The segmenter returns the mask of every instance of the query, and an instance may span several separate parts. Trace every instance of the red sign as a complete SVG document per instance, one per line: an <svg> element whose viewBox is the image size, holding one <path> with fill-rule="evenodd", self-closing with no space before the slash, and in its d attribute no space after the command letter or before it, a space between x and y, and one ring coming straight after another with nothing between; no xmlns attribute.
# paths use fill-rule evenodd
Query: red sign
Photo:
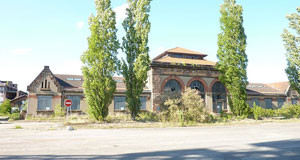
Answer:
<svg viewBox="0 0 300 160"><path fill-rule="evenodd" d="M72 100L68 99L67 98L64 102L64 104L66 107L70 107L72 104Z"/></svg>

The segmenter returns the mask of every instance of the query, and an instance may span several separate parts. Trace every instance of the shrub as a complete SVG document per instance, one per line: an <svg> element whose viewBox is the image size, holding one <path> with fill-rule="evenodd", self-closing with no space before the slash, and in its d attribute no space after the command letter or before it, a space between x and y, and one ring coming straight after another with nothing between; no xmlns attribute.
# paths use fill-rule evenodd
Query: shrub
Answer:
<svg viewBox="0 0 300 160"><path fill-rule="evenodd" d="M66 112L65 108L63 107L59 104L55 106L54 113L56 117L61 117L65 116Z"/></svg>
<svg viewBox="0 0 300 160"><path fill-rule="evenodd" d="M141 112L137 118L137 120L146 122L147 121L154 122L158 122L160 118L159 117L156 113L147 111L143 112Z"/></svg>
<svg viewBox="0 0 300 160"><path fill-rule="evenodd" d="M167 108L167 110L163 113L166 117L167 116L166 120L172 121L179 122L183 125L184 123L195 122L206 122L210 121L212 116L208 113L204 102L200 95L199 95L197 90L189 89L188 89L178 98L174 98L166 100L164 104Z"/></svg>
<svg viewBox="0 0 300 160"><path fill-rule="evenodd" d="M20 120L20 113L12 113L9 118L11 120Z"/></svg>
<svg viewBox="0 0 300 160"><path fill-rule="evenodd" d="M10 114L11 113L11 109L12 107L10 103L10 100L6 99L0 106L0 113L5 114Z"/></svg>
<svg viewBox="0 0 300 160"><path fill-rule="evenodd" d="M279 108L276 112L277 117L278 116L284 116L286 118L299 118L300 114L300 105L287 105L283 106L280 110Z"/></svg>
<svg viewBox="0 0 300 160"><path fill-rule="evenodd" d="M274 110L270 109L265 109L256 105L257 104L253 104L252 112L255 120L256 120L269 117L273 117L275 114Z"/></svg>
<svg viewBox="0 0 300 160"><path fill-rule="evenodd" d="M16 125L14 129L23 129L23 127L19 125Z"/></svg>

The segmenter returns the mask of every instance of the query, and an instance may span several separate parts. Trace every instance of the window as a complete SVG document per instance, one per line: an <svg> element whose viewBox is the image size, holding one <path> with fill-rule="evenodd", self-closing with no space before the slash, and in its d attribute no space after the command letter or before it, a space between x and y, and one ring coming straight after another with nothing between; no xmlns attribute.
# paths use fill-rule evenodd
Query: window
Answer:
<svg viewBox="0 0 300 160"><path fill-rule="evenodd" d="M146 110L146 97L142 96L144 97L140 97L141 106L141 110Z"/></svg>
<svg viewBox="0 0 300 160"><path fill-rule="evenodd" d="M38 96L38 110L41 111L45 111L52 110L52 96Z"/></svg>
<svg viewBox="0 0 300 160"><path fill-rule="evenodd" d="M220 113L222 110L223 109L219 107L224 107L224 109L227 109L226 98L226 90L225 86L221 83L220 82L216 82L216 84L215 82L212 88L213 102L213 111L217 113Z"/></svg>
<svg viewBox="0 0 300 160"><path fill-rule="evenodd" d="M265 101L265 108L270 109L272 109L272 99L270 98L266 98Z"/></svg>
<svg viewBox="0 0 300 160"><path fill-rule="evenodd" d="M126 97L124 96L115 96L114 99L114 109L117 110L125 110L126 103L125 100L126 102Z"/></svg>
<svg viewBox="0 0 300 160"><path fill-rule="evenodd" d="M176 80L172 79L170 80L165 84L164 89L165 92L181 92L181 86L180 85Z"/></svg>
<svg viewBox="0 0 300 160"><path fill-rule="evenodd" d="M251 103L251 105L249 106L253 107L254 103L258 106L260 106L259 99L257 98L252 98Z"/></svg>
<svg viewBox="0 0 300 160"><path fill-rule="evenodd" d="M278 108L281 108L282 107L284 103L284 99L282 98L278 98Z"/></svg>
<svg viewBox="0 0 300 160"><path fill-rule="evenodd" d="M46 79L42 82L41 87L43 89L49 89L50 87L50 82L47 82L47 79ZM48 85L47 86L47 84L48 84Z"/></svg>
<svg viewBox="0 0 300 160"><path fill-rule="evenodd" d="M200 95L201 95L202 99L206 100L205 99L205 96L204 87L202 83L200 81L197 80L193 81L190 85L191 89L195 89L198 90Z"/></svg>
<svg viewBox="0 0 300 160"><path fill-rule="evenodd" d="M67 96L67 100L68 99L72 100L71 110L80 110L80 101L81 97L79 96Z"/></svg>
<svg viewBox="0 0 300 160"><path fill-rule="evenodd" d="M298 103L298 98L292 98L292 104L295 105Z"/></svg>

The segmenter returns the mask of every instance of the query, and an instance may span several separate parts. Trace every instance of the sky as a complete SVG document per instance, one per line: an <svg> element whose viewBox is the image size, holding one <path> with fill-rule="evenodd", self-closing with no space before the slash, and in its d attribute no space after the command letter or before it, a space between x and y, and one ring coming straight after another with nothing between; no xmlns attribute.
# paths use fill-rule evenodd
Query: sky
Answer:
<svg viewBox="0 0 300 160"><path fill-rule="evenodd" d="M38 75L43 69L45 65L50 66L50 70L55 74L72 74L81 75L81 68L82 64L80 58L83 52L87 50L87 38L90 34L88 22L88 17L92 14L96 14L94 0L0 0L0 80L8 80L18 84L20 90L26 91L28 86ZM180 47L204 53L208 55L206 59L212 61L217 61L217 36L220 31L220 26L219 22L220 14L220 5L224 2L221 0L152 0L151 5L150 19L151 25L151 30L149 36L150 57L153 58L166 50L177 47ZM249 61L247 71L249 82L269 83L274 82L287 81L287 77L285 73L286 63L285 55L286 51L281 36L284 28L288 28L287 14L296 12L296 8L300 5L299 0L237 0L238 4L242 5L243 9L244 23L245 32L247 36L247 45L246 52ZM116 13L117 26L118 30L118 37L120 41L125 34L121 24L126 16L125 12L127 5L126 0L112 0L112 7ZM124 54L120 50L119 57L124 57Z"/></svg>

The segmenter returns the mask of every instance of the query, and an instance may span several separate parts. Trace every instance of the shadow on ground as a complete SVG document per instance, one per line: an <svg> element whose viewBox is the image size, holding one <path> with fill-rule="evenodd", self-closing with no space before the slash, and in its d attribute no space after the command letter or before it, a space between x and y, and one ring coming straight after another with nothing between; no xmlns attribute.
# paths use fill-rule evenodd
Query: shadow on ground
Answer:
<svg viewBox="0 0 300 160"><path fill-rule="evenodd" d="M227 160L300 160L300 139L293 139L295 140L274 141L261 143L249 144L255 147L255 149L248 151L236 151L226 152L209 149L198 149L176 150L165 151L151 152L146 152L125 154L115 155L19 155L13 156L7 155L0 155L0 159L94 159L117 160L125 160L164 159L179 159L196 160L200 159Z"/></svg>

